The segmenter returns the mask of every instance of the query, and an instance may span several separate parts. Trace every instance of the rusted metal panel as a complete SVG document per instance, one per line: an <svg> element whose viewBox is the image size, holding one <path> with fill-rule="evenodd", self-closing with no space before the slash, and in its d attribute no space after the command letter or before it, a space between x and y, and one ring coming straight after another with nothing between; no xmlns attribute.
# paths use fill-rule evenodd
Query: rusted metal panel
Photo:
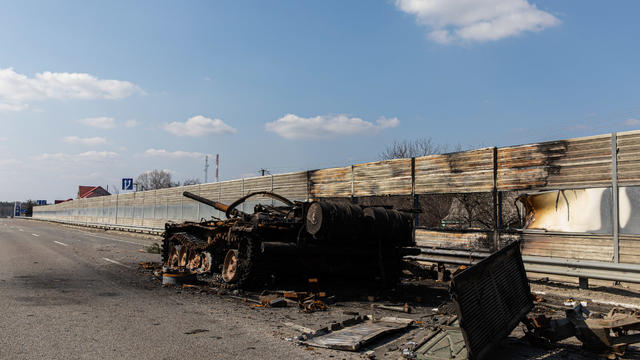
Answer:
<svg viewBox="0 0 640 360"><path fill-rule="evenodd" d="M167 188L169 189L165 189L166 199L167 203L172 205L179 204L181 203L182 197L182 192L181 188Z"/></svg>
<svg viewBox="0 0 640 360"><path fill-rule="evenodd" d="M352 195L352 166L347 167L334 168L309 171L310 197L316 199L326 197L348 197Z"/></svg>
<svg viewBox="0 0 640 360"><path fill-rule="evenodd" d="M611 235L568 234L552 233L553 234L537 233L524 233L522 236L522 253L526 255L564 258L586 260L609 261L613 260L613 243Z"/></svg>
<svg viewBox="0 0 640 360"><path fill-rule="evenodd" d="M405 329L413 323L412 319L399 318L393 317L384 317L380 319L362 321L356 320L352 320L355 324L346 326L339 324L342 328L338 330L325 332L319 331L319 335L311 335L309 339L304 342L304 344L318 347L351 351L356 351L367 344L385 335Z"/></svg>
<svg viewBox="0 0 640 360"><path fill-rule="evenodd" d="M525 315L533 308L533 304L529 285L520 252L519 244L516 242L484 259L477 264L464 270L452 278L451 291L470 359L481 359L488 358L495 346L499 344L502 339L507 337Z"/></svg>
<svg viewBox="0 0 640 360"><path fill-rule="evenodd" d="M271 191L271 176L260 176L262 177L246 178L244 180L244 191L243 196L253 192L262 191Z"/></svg>
<svg viewBox="0 0 640 360"><path fill-rule="evenodd" d="M273 192L286 197L291 200L305 201L308 197L307 178L307 172L296 172L294 173L281 174L273 175Z"/></svg>
<svg viewBox="0 0 640 360"><path fill-rule="evenodd" d="M599 187L610 185L611 181L611 135L600 135L590 137L546 142L542 143L502 148L498 148L498 190L539 189L549 189Z"/></svg>
<svg viewBox="0 0 640 360"><path fill-rule="evenodd" d="M627 235L621 234L619 237L620 244L619 245L620 263L632 263L636 264L640 263L640 235Z"/></svg>
<svg viewBox="0 0 640 360"><path fill-rule="evenodd" d="M618 151L617 155L618 167L617 171L618 177L618 186L640 185L640 131L630 131L630 132L617 133L617 145Z"/></svg>
<svg viewBox="0 0 640 360"><path fill-rule="evenodd" d="M242 179L238 180L235 180L220 182L220 200L218 201L228 204L243 196L243 180Z"/></svg>
<svg viewBox="0 0 640 360"><path fill-rule="evenodd" d="M221 188L221 183L217 182L219 183L213 183L201 184L200 189L200 196L213 200L218 201L218 198L220 194Z"/></svg>
<svg viewBox="0 0 640 360"><path fill-rule="evenodd" d="M390 160L354 165L353 169L354 191L354 196L407 195L411 195L411 158L403 159Z"/></svg>
<svg viewBox="0 0 640 360"><path fill-rule="evenodd" d="M415 159L415 194L441 193L487 192L493 190L493 147L449 154L420 157Z"/></svg>
<svg viewBox="0 0 640 360"><path fill-rule="evenodd" d="M493 241L492 232L464 232L442 231L422 229L415 229L415 235L416 245L420 247L430 248L475 249L490 249Z"/></svg>
<svg viewBox="0 0 640 360"><path fill-rule="evenodd" d="M144 200L145 196L148 191L142 192L136 192L134 193L133 211L131 219L131 224L134 226L143 226L144 204Z"/></svg>

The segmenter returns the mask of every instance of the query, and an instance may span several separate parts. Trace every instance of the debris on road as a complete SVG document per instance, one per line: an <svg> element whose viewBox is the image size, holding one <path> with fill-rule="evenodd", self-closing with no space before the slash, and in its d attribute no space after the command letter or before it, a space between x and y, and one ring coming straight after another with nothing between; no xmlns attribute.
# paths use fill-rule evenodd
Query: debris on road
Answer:
<svg viewBox="0 0 640 360"><path fill-rule="evenodd" d="M406 313L410 313L412 312L412 308L407 304L409 303L405 303L404 306L395 306L379 304L371 304L371 308L376 308L380 309L393 311Z"/></svg>
<svg viewBox="0 0 640 360"><path fill-rule="evenodd" d="M468 355L464 337L457 321L450 326L441 326L438 330L431 333L431 335L424 339L421 344L416 344L416 350L412 351L408 349L402 353L406 358L415 358L419 360L436 360L459 359L467 359Z"/></svg>
<svg viewBox="0 0 640 360"><path fill-rule="evenodd" d="M175 273L167 272L162 273L162 285L182 285L191 282L195 280L195 276L193 274L182 272L173 272Z"/></svg>
<svg viewBox="0 0 640 360"><path fill-rule="evenodd" d="M161 265L157 263L153 262L140 262L139 265L144 269L155 269L161 267Z"/></svg>
<svg viewBox="0 0 640 360"><path fill-rule="evenodd" d="M613 310L603 318L590 317L590 312L581 304L577 304L574 308L566 311L566 318L552 319L542 314L528 317L524 322L528 330L527 336L536 342L545 339L549 342L554 343L574 336L582 342L585 348L595 350L609 350L618 355L623 354L627 345L640 342L640 316L636 314L624 314Z"/></svg>
<svg viewBox="0 0 640 360"><path fill-rule="evenodd" d="M362 357L371 358L403 357L409 359L435 360L452 359L488 359L495 355L495 348L508 336L521 338L519 345L540 346L546 351L559 346L558 342L574 337L584 344L583 348L598 354L605 352L615 357L625 353L636 354L635 350L626 350L629 344L640 342L640 316L635 313L614 310L610 314L586 311L587 302L574 293L561 297L548 294L543 296L531 294L518 243L514 243L473 265L450 270L432 266L431 279L423 279L419 276L404 279L396 289L383 291L362 287L364 293L348 289L353 283L343 282L345 289L330 287L336 294L329 296L321 287L319 278L305 278L287 290L272 290L265 286L258 291L242 289L218 280L220 275L214 275L214 279L184 269L180 271L155 263L140 263L141 272L157 274L164 284L177 285L188 293L210 293L239 300L253 308L299 308L300 317L288 311L283 317L304 324L299 325L291 321L277 322L297 331L299 335L281 333L281 338L315 348L361 352ZM390 312L401 312L412 318L398 318L390 316ZM328 319L334 319L329 326L313 330L314 326L320 326ZM519 322L526 324L526 331L514 330ZM446 278L450 275L450 281L438 282L434 277ZM281 316L265 310L265 316ZM374 315L358 315L374 309ZM305 315L323 310L327 314ZM350 316L345 320L335 319L342 315ZM565 318L559 318L556 312L562 312ZM593 305L594 310L603 308ZM197 333L201 328L188 333Z"/></svg>
<svg viewBox="0 0 640 360"><path fill-rule="evenodd" d="M363 317L355 317L339 323L332 324L331 328L326 328L316 331L304 340L302 344L319 347L342 350L357 351L363 346L382 336L408 329L414 320L394 317L384 317L379 319L375 319L370 315Z"/></svg>
<svg viewBox="0 0 640 360"><path fill-rule="evenodd" d="M328 308L326 304L320 300L319 300L311 298L300 302L299 303L300 310L306 313L312 313L318 311L326 311Z"/></svg>

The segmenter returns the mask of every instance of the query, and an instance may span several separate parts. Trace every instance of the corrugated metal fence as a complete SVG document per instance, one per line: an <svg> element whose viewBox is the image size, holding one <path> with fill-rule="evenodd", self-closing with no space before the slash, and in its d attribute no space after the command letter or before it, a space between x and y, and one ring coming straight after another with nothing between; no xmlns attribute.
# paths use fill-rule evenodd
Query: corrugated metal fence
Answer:
<svg viewBox="0 0 640 360"><path fill-rule="evenodd" d="M60 204L34 207L34 218L97 225L154 229L161 229L167 221L197 220L222 215L207 206L181 196L183 191L189 191L227 204L243 195L256 191L269 190L294 200L305 200L323 198L348 198L408 196L413 198L414 206L420 204L419 198L424 195L479 193L491 194L493 213L493 224L490 228L457 230L417 227L415 236L418 245L426 249L469 249L492 252L513 239L523 239L523 255L607 262L637 263L640 258L640 235L639 226L627 226L620 232L618 209L620 194L634 194L640 183L640 131L626 132L500 148L492 147L448 154L381 161L342 167L274 175L166 189L147 191L72 201ZM512 231L503 228L503 194L512 193L584 188L608 188L611 199L607 202L613 226L609 233L563 233ZM640 207L640 197L625 196L632 210ZM631 211L632 218L624 220L634 222L640 211ZM249 211L252 204L244 204Z"/></svg>

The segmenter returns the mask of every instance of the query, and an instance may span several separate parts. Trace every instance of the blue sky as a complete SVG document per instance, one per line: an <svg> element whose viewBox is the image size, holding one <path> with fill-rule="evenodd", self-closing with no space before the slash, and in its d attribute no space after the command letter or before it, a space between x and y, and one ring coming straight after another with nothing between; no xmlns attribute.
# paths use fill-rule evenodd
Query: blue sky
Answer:
<svg viewBox="0 0 640 360"><path fill-rule="evenodd" d="M640 2L632 1L601 2L591 1L459 0L293 1L120 1L98 2L74 1L0 1L0 200L55 199L73 197L78 185L119 185L121 177L132 177L151 169L170 169L177 180L203 176L203 154L221 155L220 175L223 180L257 175L262 167L278 173L378 160L378 154L392 141L430 136L436 142L466 147L501 146L635 129L640 128L639 75Z"/></svg>

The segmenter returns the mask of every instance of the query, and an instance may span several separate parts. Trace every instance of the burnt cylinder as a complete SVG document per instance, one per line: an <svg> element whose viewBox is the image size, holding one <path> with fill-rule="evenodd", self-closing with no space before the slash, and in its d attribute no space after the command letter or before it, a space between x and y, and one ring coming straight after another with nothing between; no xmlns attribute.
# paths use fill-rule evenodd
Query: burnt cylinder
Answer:
<svg viewBox="0 0 640 360"><path fill-rule="evenodd" d="M413 240L413 220L412 215L391 209L387 209L383 207L369 207L364 209L364 215L370 219L371 229L370 229L372 236L381 239L387 244L395 246L408 246L412 244Z"/></svg>
<svg viewBox="0 0 640 360"><path fill-rule="evenodd" d="M311 204L308 209L305 221L305 225L307 232L317 238L322 238L329 241L348 240L357 237L365 231L367 219L366 219L362 208L356 205L345 203L338 203L326 201L318 201Z"/></svg>

